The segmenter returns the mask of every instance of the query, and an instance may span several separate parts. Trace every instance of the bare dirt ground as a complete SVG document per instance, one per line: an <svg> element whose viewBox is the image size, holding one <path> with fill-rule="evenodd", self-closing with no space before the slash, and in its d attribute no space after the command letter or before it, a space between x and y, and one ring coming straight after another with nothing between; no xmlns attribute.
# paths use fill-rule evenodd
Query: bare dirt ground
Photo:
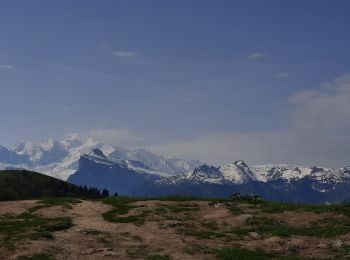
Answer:
<svg viewBox="0 0 350 260"><path fill-rule="evenodd" d="M20 214L28 210L36 205L37 201L35 200L24 200L22 201L0 201L0 215L6 214Z"/></svg>
<svg viewBox="0 0 350 260"><path fill-rule="evenodd" d="M333 256L335 251L339 249L337 242L341 241L341 246L350 242L350 234L329 238L302 236L290 236L286 237L272 236L264 236L255 232L239 235L231 230L247 227L246 220L259 211L240 204L241 211L235 214L224 204L201 201L179 202L157 201L139 201L132 204L136 207L123 217L143 214L144 223L115 223L106 221L101 215L113 208L101 202L83 200L81 203L74 204L69 208L62 206L53 206L37 210L35 214L45 217L71 217L74 226L64 231L54 232L54 239L22 240L17 242L15 251L0 247L0 259L15 259L20 256L46 252L59 260L69 259L151 259L152 255L159 255L165 257L152 259L176 259L180 260L193 259L216 259L213 250L225 248L239 247L253 250L262 249L275 255L297 255L301 257L313 257L317 259ZM311 212L286 212L270 214L270 217L293 226L307 226L311 223L326 217L342 217L329 213L318 214ZM8 213L19 214L35 206L38 201L18 201L16 202L0 202L0 216Z"/></svg>

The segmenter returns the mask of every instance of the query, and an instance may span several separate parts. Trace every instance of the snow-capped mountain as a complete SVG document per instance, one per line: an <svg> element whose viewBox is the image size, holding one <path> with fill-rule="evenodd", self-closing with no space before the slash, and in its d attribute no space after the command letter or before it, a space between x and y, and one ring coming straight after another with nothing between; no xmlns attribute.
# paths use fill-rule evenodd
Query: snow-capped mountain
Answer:
<svg viewBox="0 0 350 260"><path fill-rule="evenodd" d="M167 173L173 175L175 175L188 172L193 170L197 167L202 166L203 162L192 160L188 161L183 159L171 158L166 158L162 156L157 155L145 149L138 149L131 151L120 147L116 147L114 152L109 155L112 158L120 158L118 159L137 161L142 163L150 168L155 170L159 172Z"/></svg>
<svg viewBox="0 0 350 260"><path fill-rule="evenodd" d="M173 184L187 182L189 181L195 183L199 184L203 183L222 184L231 184L246 183L255 180L254 173L250 169L244 162L240 160L230 164L222 166L216 167L214 166L204 165L197 167L192 171L184 174L180 174L176 176L162 180L164 183Z"/></svg>
<svg viewBox="0 0 350 260"><path fill-rule="evenodd" d="M92 186L100 188L106 188L113 193L117 191L125 195L133 195L132 190L134 187L141 186L145 183L153 183L162 178L159 173L152 170L143 165L137 165L132 161L107 157L100 149L94 149L90 154L86 154L80 157L78 170L74 174L69 177L68 181L74 184Z"/></svg>
<svg viewBox="0 0 350 260"><path fill-rule="evenodd" d="M280 165L267 165L253 166L249 167L244 161L240 160L233 163L217 167L205 165L195 168L194 171L179 175L163 180L164 183L173 184L186 182L190 181L198 184L202 183L229 184L243 184L254 181L259 182L269 182L277 180L281 180L288 182L300 180L307 177L320 182L342 182L350 180L350 167L346 167L335 169L316 167L303 167L284 164Z"/></svg>
<svg viewBox="0 0 350 260"><path fill-rule="evenodd" d="M192 170L203 163L198 161L188 161L180 159L171 158L167 159L152 153L144 149L132 151L119 147L115 147L95 141L92 139L82 137L76 134L74 134L61 141L50 139L44 142L39 143L35 143L20 141L10 150L0 145L0 169L6 169L25 168L46 174L66 181L78 168L79 160L84 154L88 154L94 149L99 149L112 160L123 160L128 162L129 166L139 171L148 172L152 174L156 173L161 176L178 174Z"/></svg>
<svg viewBox="0 0 350 260"><path fill-rule="evenodd" d="M268 199L289 201L319 203L344 201L350 199L350 168L346 167L338 169L329 169L317 167L306 168L287 165L279 165L249 166L241 160L227 165L217 167L208 165L202 165L189 172L175 175L161 173L138 161L119 159L104 155L102 151L95 149L92 153L81 156L78 169L68 180L75 184L96 186L100 188L107 188L111 191L126 195L154 196L167 195L187 195L213 197L226 197L235 192L239 192L243 194L253 193Z"/></svg>
<svg viewBox="0 0 350 260"><path fill-rule="evenodd" d="M78 135L73 135L61 141L50 139L42 143L18 142L11 150L0 145L0 169L8 169L25 168L46 174L64 180L68 180L78 184L96 186L102 188L108 188L112 191L122 192L129 195L167 195L172 194L223 197L227 196L234 191L245 193L255 193L271 199L292 200L313 202L336 201L350 199L350 167L335 169L319 167L302 167L285 164L249 166L242 160L220 166L211 166L198 161L190 161L160 156L144 149L130 150L101 143L88 138L83 138Z"/></svg>
<svg viewBox="0 0 350 260"><path fill-rule="evenodd" d="M85 153L89 153L92 149L97 148L102 149L107 155L115 150L112 146L103 144L87 138L83 138L77 135L72 135L62 141L50 139L44 142L38 143L34 143L22 141L18 142L9 152L14 158L19 158L15 162L7 160L6 158L0 155L1 168L25 168L46 174L60 179L65 180L77 170L79 158Z"/></svg>

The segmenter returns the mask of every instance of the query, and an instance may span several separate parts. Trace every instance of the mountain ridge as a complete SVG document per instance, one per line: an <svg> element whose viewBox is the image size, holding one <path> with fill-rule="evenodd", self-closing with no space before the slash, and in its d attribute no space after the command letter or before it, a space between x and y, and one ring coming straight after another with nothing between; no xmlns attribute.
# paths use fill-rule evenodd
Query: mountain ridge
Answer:
<svg viewBox="0 0 350 260"><path fill-rule="evenodd" d="M106 156L101 156L102 151L98 151L81 157L78 171L69 177L68 181L77 184L95 185L99 188L106 187L113 192L117 192L124 195L147 196L185 195L211 197L228 197L234 192L245 194L253 193L261 196L266 199L316 203L335 202L341 202L350 198L347 191L350 187L350 170L346 167L334 170L318 167L304 168L287 165L279 166L254 166L250 167L242 160L223 166L202 165L189 172L176 175L162 176L148 169L136 168L127 160L121 160L111 159Z"/></svg>

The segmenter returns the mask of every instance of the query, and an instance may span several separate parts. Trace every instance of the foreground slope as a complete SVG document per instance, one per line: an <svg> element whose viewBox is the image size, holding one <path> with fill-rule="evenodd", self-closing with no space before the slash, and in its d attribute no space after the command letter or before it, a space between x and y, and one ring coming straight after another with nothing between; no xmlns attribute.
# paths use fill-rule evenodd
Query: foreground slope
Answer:
<svg viewBox="0 0 350 260"><path fill-rule="evenodd" d="M158 259L174 260L193 259L203 260L218 259L346 259L350 256L350 205L313 206L294 204L273 203L259 200L253 197L239 197L228 200L210 200L190 198L172 197L148 200L140 198L115 197L99 201L90 201L86 200L68 205L57 205L40 208L40 201L22 201L0 202L0 227L12 225L15 219L18 223L28 221L23 217L36 208L31 217L47 221L70 219L73 225L56 228L50 236L33 237L30 230L36 231L36 226L25 225L24 230L28 236L18 238L15 233L0 228L0 238L12 241L13 247L0 242L0 259L26 259L25 256L39 255L47 257L38 259L139 259L153 260Z"/></svg>
<svg viewBox="0 0 350 260"><path fill-rule="evenodd" d="M80 187L43 174L38 173L29 171L21 170L12 170L10 171L0 171L0 200L17 200L34 198L45 197L69 196L76 197L84 197L83 191Z"/></svg>

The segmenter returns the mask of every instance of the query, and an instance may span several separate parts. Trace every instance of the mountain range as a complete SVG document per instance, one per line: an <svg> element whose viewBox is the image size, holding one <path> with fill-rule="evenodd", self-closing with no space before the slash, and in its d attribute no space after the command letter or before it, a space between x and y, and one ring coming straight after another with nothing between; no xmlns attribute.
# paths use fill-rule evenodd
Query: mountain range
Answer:
<svg viewBox="0 0 350 260"><path fill-rule="evenodd" d="M43 173L63 180L67 180L69 176L73 174L78 168L78 163L81 156L88 154L94 149L98 149L108 156L113 159L120 159L135 165L142 165L143 168L157 172L161 175L174 175L190 171L204 163L195 160L189 161L181 159L169 158L157 155L145 149L141 149L129 150L121 147L117 147L101 143L89 138L82 137L77 134L74 134L61 141L50 139L44 142L38 143L25 142L21 140L10 149L0 145L0 169L19 169L24 168Z"/></svg>
<svg viewBox="0 0 350 260"><path fill-rule="evenodd" d="M199 161L189 161L181 159L163 157L155 154L145 149L130 150L105 144L75 135L61 141L51 140L37 144L21 141L10 150L0 145L0 169L13 169L24 168L32 170L80 185L95 186L102 189L106 188L113 192L128 195L157 196L162 195L188 195L212 197L226 197L235 192L256 194L268 199L290 201L318 203L343 201L350 199L350 166L337 169L318 167L302 167L285 164L273 165L248 166L244 161L240 160L221 166L212 166Z"/></svg>

